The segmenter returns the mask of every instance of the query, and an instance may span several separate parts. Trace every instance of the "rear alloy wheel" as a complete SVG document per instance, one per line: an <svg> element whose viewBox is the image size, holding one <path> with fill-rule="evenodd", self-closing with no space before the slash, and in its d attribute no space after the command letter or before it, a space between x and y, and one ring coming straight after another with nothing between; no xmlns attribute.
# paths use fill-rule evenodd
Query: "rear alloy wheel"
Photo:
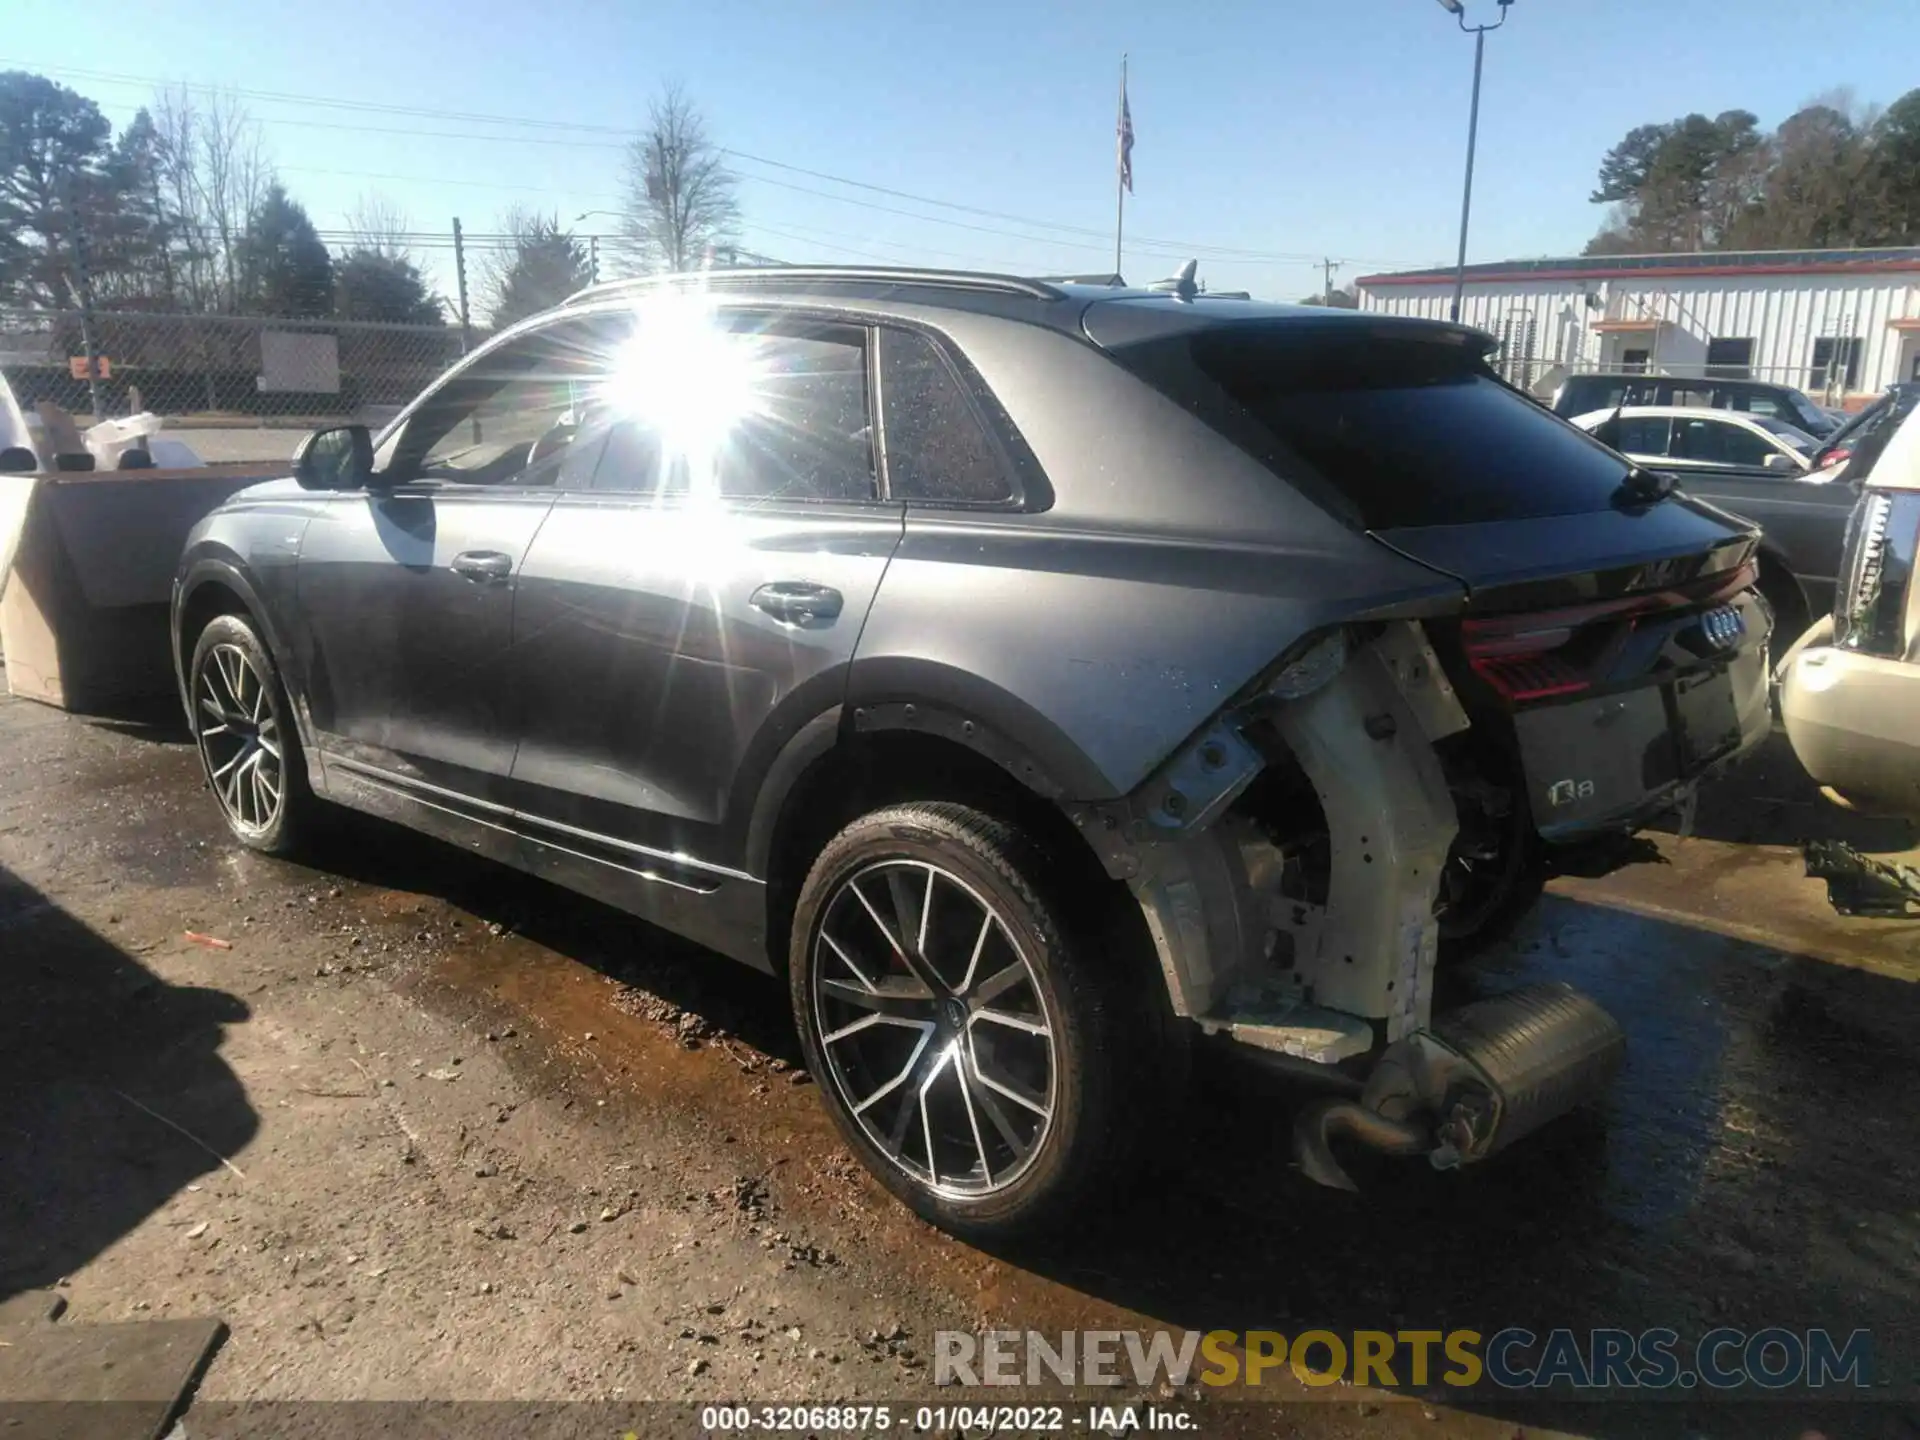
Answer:
<svg viewBox="0 0 1920 1440"><path fill-rule="evenodd" d="M789 980L806 1056L838 1125L860 1157L897 1195L930 1220L965 1234L1003 1235L1058 1220L1098 1175L1109 1174L1125 1145L1123 1091L1154 1069L1140 997L1123 992L1132 970L1108 955L1098 968L1079 959L1061 912L1035 883L1039 854L1014 827L959 805L892 806L854 822L827 846L807 878L796 909Z"/></svg>
<svg viewBox="0 0 1920 1440"><path fill-rule="evenodd" d="M212 620L197 641L189 673L193 731L209 785L234 836L249 847L272 853L289 852L316 802L307 787L299 744L276 672L257 636L243 618L226 614Z"/></svg>

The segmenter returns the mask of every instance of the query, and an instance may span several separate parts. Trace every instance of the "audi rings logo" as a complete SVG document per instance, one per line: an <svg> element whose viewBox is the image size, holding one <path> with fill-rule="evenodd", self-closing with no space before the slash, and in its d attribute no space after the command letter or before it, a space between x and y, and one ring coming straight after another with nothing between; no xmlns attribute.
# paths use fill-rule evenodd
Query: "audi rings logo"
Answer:
<svg viewBox="0 0 1920 1440"><path fill-rule="evenodd" d="M1745 635L1746 628L1743 616L1737 608L1731 605L1725 605L1708 612L1701 617L1702 631L1709 644L1716 650L1725 651L1734 648Z"/></svg>

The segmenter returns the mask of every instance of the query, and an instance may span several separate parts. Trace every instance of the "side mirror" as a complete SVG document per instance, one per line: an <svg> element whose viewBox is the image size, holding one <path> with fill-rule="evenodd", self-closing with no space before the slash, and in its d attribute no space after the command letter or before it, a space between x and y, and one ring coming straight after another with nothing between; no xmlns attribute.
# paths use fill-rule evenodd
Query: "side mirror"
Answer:
<svg viewBox="0 0 1920 1440"><path fill-rule="evenodd" d="M10 446L0 449L0 474L17 473L30 473L39 469L39 463L34 451L23 446Z"/></svg>
<svg viewBox="0 0 1920 1440"><path fill-rule="evenodd" d="M366 426L356 424L316 430L303 439L293 457L293 476L302 489L346 491L365 488L371 479L373 463L371 434Z"/></svg>
<svg viewBox="0 0 1920 1440"><path fill-rule="evenodd" d="M1763 461L1763 468L1769 471L1788 473L1800 473L1803 467L1790 456L1776 451L1767 455Z"/></svg>

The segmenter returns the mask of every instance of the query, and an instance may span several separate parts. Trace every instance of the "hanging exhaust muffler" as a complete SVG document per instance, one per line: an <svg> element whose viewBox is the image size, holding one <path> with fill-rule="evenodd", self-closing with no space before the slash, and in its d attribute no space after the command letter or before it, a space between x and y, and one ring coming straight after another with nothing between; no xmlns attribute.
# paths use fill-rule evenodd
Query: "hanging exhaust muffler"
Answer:
<svg viewBox="0 0 1920 1440"><path fill-rule="evenodd" d="M1437 1169L1481 1160L1600 1094L1618 1071L1626 1041L1617 1023L1599 1004L1565 983L1532 985L1448 1011L1387 1049L1370 1075L1360 1098L1326 1100L1306 1106L1296 1118L1294 1144L1301 1171L1319 1183L1346 1189L1356 1188L1332 1154L1331 1140L1344 1137L1391 1155L1425 1154Z"/></svg>

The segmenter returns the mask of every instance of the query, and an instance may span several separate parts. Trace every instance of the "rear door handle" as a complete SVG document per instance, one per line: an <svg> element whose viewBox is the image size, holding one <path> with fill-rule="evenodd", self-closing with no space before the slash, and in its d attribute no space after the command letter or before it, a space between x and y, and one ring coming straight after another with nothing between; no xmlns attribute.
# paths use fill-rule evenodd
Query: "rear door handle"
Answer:
<svg viewBox="0 0 1920 1440"><path fill-rule="evenodd" d="M456 555L451 562L453 572L470 581L477 583L488 583L509 578L513 568L512 558L505 553L489 551L468 551Z"/></svg>
<svg viewBox="0 0 1920 1440"><path fill-rule="evenodd" d="M834 619L840 614L844 603L841 593L830 587L801 582L771 582L760 587L750 596L750 604L782 623L802 626Z"/></svg>

